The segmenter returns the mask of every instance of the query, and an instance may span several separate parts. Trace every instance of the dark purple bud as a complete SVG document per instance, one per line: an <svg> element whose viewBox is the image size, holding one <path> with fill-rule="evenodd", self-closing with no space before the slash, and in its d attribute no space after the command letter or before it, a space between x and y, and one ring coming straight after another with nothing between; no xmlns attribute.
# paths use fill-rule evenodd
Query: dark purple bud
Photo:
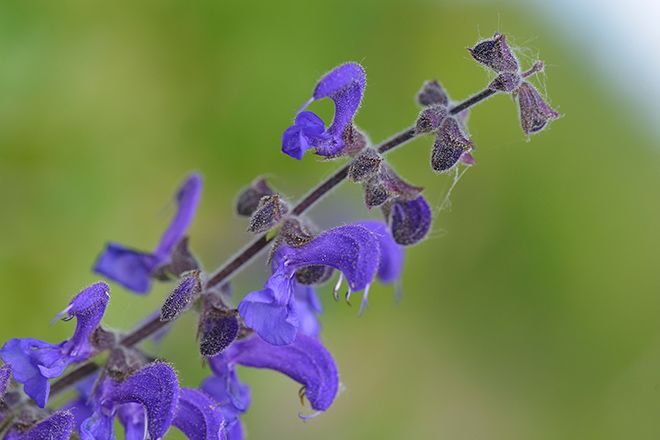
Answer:
<svg viewBox="0 0 660 440"><path fill-rule="evenodd" d="M495 33L492 39L485 40L479 43L473 48L467 49L475 60L498 72L517 72L519 69L518 62L506 42L505 35L497 33Z"/></svg>
<svg viewBox="0 0 660 440"><path fill-rule="evenodd" d="M366 182L364 186L365 198L365 203L368 209L369 209L383 205L390 197L390 193L379 177L375 177Z"/></svg>
<svg viewBox="0 0 660 440"><path fill-rule="evenodd" d="M414 186L405 181L400 177L397 174L390 166L383 164L380 175L382 182L390 195L392 195L399 199L411 200L416 198L421 193L423 189L422 187Z"/></svg>
<svg viewBox="0 0 660 440"><path fill-rule="evenodd" d="M440 172L446 171L452 168L459 160L463 154L470 151L473 147L473 143L466 137L457 121L453 118L447 118L441 126L432 151L431 162L433 170Z"/></svg>
<svg viewBox="0 0 660 440"><path fill-rule="evenodd" d="M198 332L200 344L200 352L202 356L207 357L215 356L225 350L236 338L240 328L237 311L228 309L216 298L210 296L205 298L204 309L200 316L198 327Z"/></svg>
<svg viewBox="0 0 660 440"><path fill-rule="evenodd" d="M420 105L425 106L438 105L447 106L449 99L444 89L437 80L431 80L424 83L417 95L417 101Z"/></svg>
<svg viewBox="0 0 660 440"><path fill-rule="evenodd" d="M428 133L437 130L440 126L443 120L447 117L448 113L446 107L438 105L434 105L422 110L416 122L416 133Z"/></svg>
<svg viewBox="0 0 660 440"><path fill-rule="evenodd" d="M427 234L430 228L432 217L431 209L422 195L412 201L397 201L392 204L389 210L389 225L394 239L398 244L406 246L414 244L423 239Z"/></svg>
<svg viewBox="0 0 660 440"><path fill-rule="evenodd" d="M510 93L514 92L519 86L522 80L521 76L517 73L511 72L502 72L489 84L488 88L492 90Z"/></svg>
<svg viewBox="0 0 660 440"><path fill-rule="evenodd" d="M301 268L296 271L296 279L300 284L307 285L314 285L321 284L329 280L333 273L334 272L332 268L328 266L316 265L312 265Z"/></svg>
<svg viewBox="0 0 660 440"><path fill-rule="evenodd" d="M178 285L167 298L161 309L161 321L170 321L177 318L180 314L187 310L194 300L198 297L201 292L202 288L199 271L195 270L185 274Z"/></svg>
<svg viewBox="0 0 660 440"><path fill-rule="evenodd" d="M546 127L548 121L559 118L560 114L551 108L542 98L534 86L527 82L523 82L518 89L517 94L519 104L521 125L524 132L527 135L538 132Z"/></svg>
<svg viewBox="0 0 660 440"><path fill-rule="evenodd" d="M278 236L283 242L292 247L299 247L307 243L313 239L314 235L311 227L300 220L300 219L292 217L293 218L288 218L283 222L282 227Z"/></svg>
<svg viewBox="0 0 660 440"><path fill-rule="evenodd" d="M274 194L274 192L268 185L264 178L260 178L254 182L248 187L241 191L236 202L236 213L241 216L250 217L256 210L262 197L268 195Z"/></svg>
<svg viewBox="0 0 660 440"><path fill-rule="evenodd" d="M380 166L383 160L382 156L374 148L367 148L360 153L353 161L350 165L348 173L348 178L355 182L360 182L369 179L374 176L379 172Z"/></svg>
<svg viewBox="0 0 660 440"><path fill-rule="evenodd" d="M251 217L249 222L248 231L254 233L259 233L264 232L270 229L282 220L283 216L288 212L288 208L285 202L283 202L278 194L275 194L262 197L257 208Z"/></svg>

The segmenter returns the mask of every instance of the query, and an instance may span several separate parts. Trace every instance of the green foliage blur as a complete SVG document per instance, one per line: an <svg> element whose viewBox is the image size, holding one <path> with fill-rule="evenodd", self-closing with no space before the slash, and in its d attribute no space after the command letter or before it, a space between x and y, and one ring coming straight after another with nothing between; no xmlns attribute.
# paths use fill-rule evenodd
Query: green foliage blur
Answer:
<svg viewBox="0 0 660 440"><path fill-rule="evenodd" d="M424 80L438 77L457 101L485 87L489 74L470 59L464 48L499 29L508 34L528 67L538 52L549 68L537 84L546 85L550 102L566 115L528 143L518 125L516 108L508 96L496 96L472 111L469 128L477 147L477 164L464 175L451 196L451 208L438 213L431 238L407 251L403 301L396 305L392 287L374 286L365 315L331 299L328 285L322 289L324 340L336 359L345 389L328 412L308 423L299 421L298 385L270 371L240 370L243 381L253 386L253 404L244 419L250 439L651 439L660 437L660 282L658 271L660 157L655 140L637 129L635 112L622 113L618 97L609 93L586 55L574 50L534 10L495 5L422 1L247 2L229 1L60 1L3 1L0 9L0 340L30 336L58 342L72 332L70 323L47 324L75 293L98 278L89 269L108 239L150 250L172 214L172 194L187 172L199 169L206 179L203 200L191 233L191 245L210 271L249 240L244 221L232 215L234 195L257 175L267 174L277 188L294 200L340 165L307 157L300 163L279 153L281 135L321 74L345 60L361 61L368 73L368 88L357 122L376 143L409 126L416 116L415 92ZM423 186L437 211L453 177L431 173L428 163L432 138L423 138L390 155L400 174ZM171 335L155 352L174 362L184 386L196 386L207 373L197 354L193 314L177 322ZM171 286L158 285L150 295L139 298L114 285L105 324L127 330L157 308ZM367 216L358 186L346 184L311 214L320 225L329 226ZM237 298L263 283L266 274L262 259L234 279Z"/></svg>

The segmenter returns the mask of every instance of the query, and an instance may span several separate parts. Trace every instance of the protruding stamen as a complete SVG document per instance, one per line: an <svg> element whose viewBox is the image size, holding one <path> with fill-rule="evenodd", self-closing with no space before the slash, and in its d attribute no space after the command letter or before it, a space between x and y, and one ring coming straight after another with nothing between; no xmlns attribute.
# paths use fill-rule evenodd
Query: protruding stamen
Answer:
<svg viewBox="0 0 660 440"><path fill-rule="evenodd" d="M333 296L336 302L337 301L339 300L339 290L340 290L343 279L343 275L340 271L339 276L337 282L333 290Z"/></svg>
<svg viewBox="0 0 660 440"><path fill-rule="evenodd" d="M367 285L364 290L362 300L359 311L359 316L363 316L362 315L367 305L368 301L368 297L369 289L370 285Z"/></svg>
<svg viewBox="0 0 660 440"><path fill-rule="evenodd" d="M306 389L306 388L307 387L303 386L299 389L298 394L300 400L301 406L305 406L304 400Z"/></svg>
<svg viewBox="0 0 660 440"><path fill-rule="evenodd" d="M352 292L349 290L348 289L344 296L345 301L347 305L352 306L352 304L350 302L350 297Z"/></svg>

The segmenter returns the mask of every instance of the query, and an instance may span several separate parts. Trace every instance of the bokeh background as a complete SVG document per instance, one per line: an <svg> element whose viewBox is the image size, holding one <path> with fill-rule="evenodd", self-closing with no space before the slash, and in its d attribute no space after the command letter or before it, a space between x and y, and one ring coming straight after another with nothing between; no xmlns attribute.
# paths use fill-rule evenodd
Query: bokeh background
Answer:
<svg viewBox="0 0 660 440"><path fill-rule="evenodd" d="M423 80L439 78L455 99L465 98L486 85L490 75L470 59L464 48L497 30L507 33L526 67L539 55L549 66L537 83L565 116L527 144L518 126L516 107L506 95L493 98L471 112L470 131L478 147L476 164L455 187L451 208L438 213L431 238L407 251L403 301L396 305L391 287L374 286L368 311L359 319L356 309L331 300L328 286L322 289L324 340L336 358L345 389L329 412L307 424L299 421L298 385L271 371L240 370L242 380L253 386L253 405L244 419L250 439L657 439L660 435L660 327L659 218L660 152L651 98L659 88L632 49L659 43L625 33L636 27L614 27L601 14L605 8L560 1L553 10L536 2L335 1L331 2L147 1L7 1L0 4L0 340L29 336L56 341L68 336L72 325L47 323L75 293L98 278L89 269L107 239L150 250L173 213L172 192L189 170L199 170L206 177L203 201L191 232L192 246L211 270L248 241L244 221L231 214L235 194L257 175L269 175L277 188L294 200L340 165L307 157L300 163L279 153L280 136L323 72L346 60L360 61L368 71L368 88L357 122L377 142L410 125L417 114L414 95ZM403 175L424 187L437 210L452 181L448 175L433 175L428 166L431 138L423 138L392 154L390 160ZM197 356L193 315L182 318L157 353L175 362L184 385L196 386L207 373ZM115 285L105 323L127 330L159 305L171 286L158 285L148 297L135 297ZM366 216L358 186L346 184L310 215L321 225L330 226ZM239 296L264 283L265 272L262 259L234 279L235 291ZM658 54L643 50L649 61ZM316 108L330 116L330 106Z"/></svg>

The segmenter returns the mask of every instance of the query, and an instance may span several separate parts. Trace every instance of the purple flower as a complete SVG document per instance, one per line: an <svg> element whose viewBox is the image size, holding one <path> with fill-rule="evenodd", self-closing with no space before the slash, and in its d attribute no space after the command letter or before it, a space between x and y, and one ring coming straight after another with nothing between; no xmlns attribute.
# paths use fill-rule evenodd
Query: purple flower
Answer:
<svg viewBox="0 0 660 440"><path fill-rule="evenodd" d="M358 225L347 225L331 229L321 234L303 246L293 248L282 244L276 251L272 261L273 273L262 290L249 293L240 303L238 309L246 324L257 332L259 336L271 344L278 345L290 344L295 338L300 323L296 312L294 295L295 285L295 273L298 268L313 265L330 266L340 271L347 280L351 292L366 289L376 274L379 262L379 242L368 229Z"/></svg>
<svg viewBox="0 0 660 440"><path fill-rule="evenodd" d="M94 271L108 278L137 293L145 293L149 291L151 286L151 276L156 269L169 262L172 251L179 241L183 239L195 213L200 197L202 185L201 176L194 174L187 178L178 191L176 197L178 208L177 213L163 235L157 248L151 253L137 251L115 243L109 243L104 251L98 258L94 267Z"/></svg>
<svg viewBox="0 0 660 440"><path fill-rule="evenodd" d="M222 354L210 359L210 363L215 375L219 372L225 377L227 371L233 372L234 365L238 364L246 367L271 369L283 373L303 386L304 392L313 409L319 412L327 410L333 402L338 390L339 380L337 369L334 360L325 347L315 338L299 333L296 338L289 346L274 346L257 337L249 337L234 343ZM225 380L210 382L206 381L203 388L210 391L212 395L228 393L222 390L218 390L216 386L225 384L232 385L232 383Z"/></svg>
<svg viewBox="0 0 660 440"><path fill-rule="evenodd" d="M333 156L341 153L344 146L344 141L343 137L346 129L352 126L353 119L360 105L364 91L366 80L364 69L358 63L347 63L341 65L324 75L318 83L310 100L303 105L295 119L294 125L290 127L284 132L282 140L282 151L286 154L297 159L301 159L307 149L316 148L316 153L323 156ZM312 102L326 97L333 99L335 106L335 115L332 124L326 130L322 120L314 113L307 111L302 111Z"/></svg>
<svg viewBox="0 0 660 440"><path fill-rule="evenodd" d="M59 411L38 423L26 431L20 432L13 428L4 438L6 440L68 440L74 428L74 417L69 411Z"/></svg>
<svg viewBox="0 0 660 440"><path fill-rule="evenodd" d="M176 411L179 393L178 381L174 370L168 364L157 362L146 366L134 373L122 382L117 382L107 376L103 378L97 387L93 401L94 413L81 424L80 433L82 440L99 440L114 439L114 417L119 413L121 421L124 425L129 439L129 434L135 438L144 438L144 430L143 425L146 414L146 429L151 439L162 439L173 421Z"/></svg>
<svg viewBox="0 0 660 440"><path fill-rule="evenodd" d="M431 209L423 196L419 195L416 199L407 201L401 200L394 202L389 209L389 224L394 240L399 244L405 246L415 244L424 238L430 229L432 217Z"/></svg>
<svg viewBox="0 0 660 440"><path fill-rule="evenodd" d="M107 284L100 282L94 284L80 292L71 302L68 307L56 317L65 316L66 320L76 317L77 323L73 336L69 339L58 344L53 344L31 338L11 339L0 350L0 357L11 366L12 372L16 381L23 384L25 393L36 401L39 406L43 408L47 402L50 389L49 379L60 376L69 364L87 360L95 350L89 339L100 323L109 299L109 288Z"/></svg>
<svg viewBox="0 0 660 440"><path fill-rule="evenodd" d="M538 132L544 129L549 121L559 118L560 114L551 108L542 98L534 86L527 82L523 82L516 91L519 104L521 125L524 132L527 135Z"/></svg>
<svg viewBox="0 0 660 440"><path fill-rule="evenodd" d="M179 429L191 440L218 440L225 438L224 427L224 418L218 404L211 399L208 395L201 391L188 388L181 388L179 394L178 407L172 425Z"/></svg>

